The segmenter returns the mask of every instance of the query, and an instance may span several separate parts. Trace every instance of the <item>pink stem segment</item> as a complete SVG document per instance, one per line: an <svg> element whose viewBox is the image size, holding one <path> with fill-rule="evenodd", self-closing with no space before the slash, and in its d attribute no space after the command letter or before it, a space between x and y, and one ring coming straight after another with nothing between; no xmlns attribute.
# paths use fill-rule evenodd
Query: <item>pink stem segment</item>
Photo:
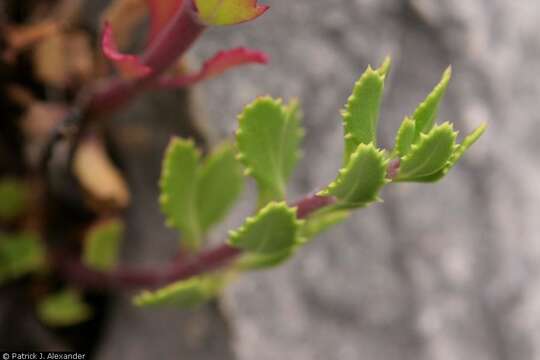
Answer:
<svg viewBox="0 0 540 360"><path fill-rule="evenodd" d="M119 268L110 272L100 272L91 270L79 261L74 259L57 259L58 269L62 276L68 281L79 287L89 289L113 289L117 288L128 289L134 289L148 287L152 288L162 286L172 282L184 279L204 273L215 270L220 267L228 264L240 254L241 250L232 247L226 244L223 244L217 247L203 251L195 257L173 264L166 268L161 269L123 268Z"/></svg>
<svg viewBox="0 0 540 360"><path fill-rule="evenodd" d="M229 264L242 254L242 250L233 247L227 244L222 244L216 247L205 250L194 256L179 262L174 262L166 268L152 269L118 268L110 272L98 272L87 267L77 260L63 256L58 256L54 262L61 276L75 285L82 288L99 289L110 289L121 288L126 289L153 288L163 286L172 282L182 280L216 270ZM335 198L312 195L301 200L295 204L297 208L297 217L301 219L307 217L316 211L335 203Z"/></svg>

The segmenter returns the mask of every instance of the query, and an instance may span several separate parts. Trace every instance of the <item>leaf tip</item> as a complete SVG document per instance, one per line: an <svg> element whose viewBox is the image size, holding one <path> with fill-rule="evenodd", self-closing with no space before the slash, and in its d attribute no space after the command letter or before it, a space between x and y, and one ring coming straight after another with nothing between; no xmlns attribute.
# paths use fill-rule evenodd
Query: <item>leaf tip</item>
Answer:
<svg viewBox="0 0 540 360"><path fill-rule="evenodd" d="M120 52L114 38L112 25L107 21L105 21L101 41L101 48L103 53L106 58L113 62L113 63L123 77L127 79L133 79L145 77L152 73L152 69L146 65L143 64L138 56L134 55L126 54Z"/></svg>
<svg viewBox="0 0 540 360"><path fill-rule="evenodd" d="M379 68L377 70L378 73L382 76L386 78L390 70L392 64L392 60L390 56L386 56L383 62Z"/></svg>

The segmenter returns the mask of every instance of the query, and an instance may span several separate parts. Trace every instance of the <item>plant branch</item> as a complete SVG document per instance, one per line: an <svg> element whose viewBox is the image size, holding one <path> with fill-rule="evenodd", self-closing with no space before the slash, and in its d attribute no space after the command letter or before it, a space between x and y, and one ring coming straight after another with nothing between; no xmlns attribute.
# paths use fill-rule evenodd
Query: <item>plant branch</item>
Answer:
<svg viewBox="0 0 540 360"><path fill-rule="evenodd" d="M141 56L141 63L152 69L152 73L148 76L138 80L132 80L114 79L106 84L96 88L87 105L87 111L93 116L105 114L115 110L123 105L148 86L160 75L189 49L207 27L199 22L191 1L186 1L177 11L167 25Z"/></svg>
<svg viewBox="0 0 540 360"><path fill-rule="evenodd" d="M174 262L166 268L154 269L128 268L118 268L109 272L103 272L95 271L87 267L78 260L71 258L65 254L60 254L53 260L58 272L68 281L81 288L104 289L122 288L126 289L153 288L163 286L170 283L213 271L228 265L242 254L242 250L224 243L216 247L204 250L196 255L179 262ZM295 204L297 208L297 217L301 219L307 217L316 211L333 204L336 198L331 197L321 197L314 194L299 201Z"/></svg>
<svg viewBox="0 0 540 360"><path fill-rule="evenodd" d="M192 1L186 1L176 12L167 25L141 56L142 62L153 70L149 76L135 80L127 80L116 77L94 85L87 92L82 94L70 113L57 128L53 130L45 146L41 160L40 167L46 171L52 153L56 144L64 138L66 133L65 129L70 129L70 133L77 133L79 137L90 122L112 113L133 99L140 93L152 84L156 77L160 75L189 49L207 27L198 21ZM77 114L77 122L73 121L74 117L72 114ZM72 146L77 146L76 141Z"/></svg>

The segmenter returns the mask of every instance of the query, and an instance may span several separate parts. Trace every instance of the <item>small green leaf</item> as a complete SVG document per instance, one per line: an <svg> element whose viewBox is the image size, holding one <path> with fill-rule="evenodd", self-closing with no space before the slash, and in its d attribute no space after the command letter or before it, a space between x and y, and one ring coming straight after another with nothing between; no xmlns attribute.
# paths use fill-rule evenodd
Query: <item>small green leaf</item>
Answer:
<svg viewBox="0 0 540 360"><path fill-rule="evenodd" d="M203 231L207 230L213 225L222 220L235 202L242 191L244 182L241 165L237 160L234 148L230 145L224 145L212 154L209 157L202 166L198 176L197 197L197 206L200 225Z"/></svg>
<svg viewBox="0 0 540 360"><path fill-rule="evenodd" d="M285 203L276 203L272 202L260 211L256 216L247 218L243 226L237 230L230 232L229 243L234 246L250 252L268 255L271 254L281 253L294 246L298 241L298 231L302 222L296 219L296 209L288 207Z"/></svg>
<svg viewBox="0 0 540 360"><path fill-rule="evenodd" d="M444 168L447 162L454 151L455 142L457 133L453 131L452 125L448 123L443 124L435 127L427 134L421 134L419 141L412 146L410 152L401 161L399 173L394 181L415 181L424 177L431 175Z"/></svg>
<svg viewBox="0 0 540 360"><path fill-rule="evenodd" d="M184 241L188 248L195 249L200 245L201 239L206 231L224 217L237 199L243 187L243 179L241 167L237 161L234 148L230 145L223 145L214 152L201 164L199 152L192 141L174 138L169 145L165 157L160 184L161 188L160 203L163 211L167 217L167 224L182 231Z"/></svg>
<svg viewBox="0 0 540 360"><path fill-rule="evenodd" d="M181 231L183 236L183 243L189 248L197 248L200 244L202 232L197 214L197 202L196 198L197 184L197 173L200 154L192 140L186 140L178 138L173 138L168 146L164 160L160 182L161 190L160 202L162 211L167 216L167 225L175 228Z"/></svg>
<svg viewBox="0 0 540 360"><path fill-rule="evenodd" d="M340 170L337 179L317 195L324 196L334 196L340 200L340 207L351 208L362 207L378 199L378 194L381 188L387 183L386 176L386 169L388 161L385 159L384 152L379 150L372 144L360 144L357 149L351 156L349 162L346 167Z"/></svg>
<svg viewBox="0 0 540 360"><path fill-rule="evenodd" d="M144 291L132 299L135 305L143 307L169 306L187 308L198 306L206 302L215 296L224 285L224 276L210 276L192 278L174 283L155 291Z"/></svg>
<svg viewBox="0 0 540 360"><path fill-rule="evenodd" d="M415 121L409 118L407 116L399 128L397 135L395 143L395 152L401 157L405 156L409 151L414 140L415 136Z"/></svg>
<svg viewBox="0 0 540 360"><path fill-rule="evenodd" d="M377 127L384 86L385 71L385 65L383 65L382 70L373 70L370 66L355 84L353 91L343 112L342 111L345 136L345 163L347 163L351 155L357 148L359 144L368 144L377 142ZM387 69L390 66L386 65Z"/></svg>
<svg viewBox="0 0 540 360"><path fill-rule="evenodd" d="M390 57L388 55L384 60L380 67L377 70L378 73L385 78L387 77L391 67L392 63L392 61Z"/></svg>
<svg viewBox="0 0 540 360"><path fill-rule="evenodd" d="M280 265L292 257L294 253L294 247L291 247L280 252L268 254L249 253L242 255L240 259L236 263L236 268L241 271L255 270L259 270L271 268Z"/></svg>
<svg viewBox="0 0 540 360"><path fill-rule="evenodd" d="M303 133L300 126L298 106L296 102L292 102L288 107L284 106L280 100L275 100L269 97L262 97L247 106L239 117L239 128L237 132L237 139L240 159L246 167L246 174L255 177L259 190L259 203L260 207L273 200L279 201L285 198L287 180L290 176L300 156L299 146Z"/></svg>
<svg viewBox="0 0 540 360"><path fill-rule="evenodd" d="M103 222L91 228L85 238L83 254L83 261L86 266L99 271L106 271L112 269L117 265L119 248L123 232L123 223L119 220L116 219Z"/></svg>
<svg viewBox="0 0 540 360"><path fill-rule="evenodd" d="M449 66L444 73L439 83L423 102L419 106L415 111L412 117L416 121L415 138L415 142L418 140L421 133L428 133L433 127L438 111L439 105L445 93L452 75L452 70Z"/></svg>
<svg viewBox="0 0 540 360"><path fill-rule="evenodd" d="M245 22L253 19L263 14L268 9L268 5L257 4L257 0L194 0L199 14L200 19L208 25L230 25Z"/></svg>
<svg viewBox="0 0 540 360"><path fill-rule="evenodd" d="M328 230L332 227L342 222L348 218L350 214L350 212L346 210L333 210L329 211L323 211L319 213L316 213L309 217L304 223L301 229L301 238L305 242L309 241L323 232Z"/></svg>
<svg viewBox="0 0 540 360"><path fill-rule="evenodd" d="M47 325L57 327L64 327L76 325L86 321L92 316L93 312L91 308L87 304L83 302L79 293L73 290L65 290L58 293L50 295L41 301L37 307L37 314L40 320Z"/></svg>
<svg viewBox="0 0 540 360"><path fill-rule="evenodd" d="M291 151L293 152L287 155L282 155L283 161L283 165L282 165L284 177L286 182L293 172L298 162L302 157L302 153L300 149L300 144L305 134L304 130L301 123L302 117L303 116L298 99L292 99L284 108L287 118L286 127L283 132L292 135L284 137L284 142L281 147L283 151Z"/></svg>
<svg viewBox="0 0 540 360"><path fill-rule="evenodd" d="M415 180L421 182L433 182L437 181L441 179L454 167L464 154L481 136L485 132L486 128L486 124L483 124L475 130L469 135L466 137L461 145L457 146L454 151L444 168L431 175Z"/></svg>
<svg viewBox="0 0 540 360"><path fill-rule="evenodd" d="M10 220L19 216L24 211L26 203L26 187L20 182L14 179L8 178L0 179L0 220Z"/></svg>
<svg viewBox="0 0 540 360"><path fill-rule="evenodd" d="M45 251L43 245L40 240L35 234L29 233L21 233L12 235L4 234L0 234L0 284L6 281L14 279L43 268L45 264Z"/></svg>
<svg viewBox="0 0 540 360"><path fill-rule="evenodd" d="M447 168L448 168L447 172L451 168L462 158L465 153L483 134L487 128L487 124L483 123L476 129L464 139L464 140L454 152L450 158Z"/></svg>

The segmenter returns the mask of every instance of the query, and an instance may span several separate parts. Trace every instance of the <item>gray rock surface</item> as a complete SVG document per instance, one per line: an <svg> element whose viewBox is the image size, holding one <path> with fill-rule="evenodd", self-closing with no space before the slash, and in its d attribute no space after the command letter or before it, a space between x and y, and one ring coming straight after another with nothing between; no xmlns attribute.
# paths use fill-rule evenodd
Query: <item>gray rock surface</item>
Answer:
<svg viewBox="0 0 540 360"><path fill-rule="evenodd" d="M283 268L246 276L227 292L225 301L234 331L234 349L239 360L320 359L532 360L540 358L540 255L539 197L540 164L537 158L540 130L538 115L540 55L540 3L535 0L457 0L453 1L431 0L270 0L271 11L253 24L210 31L194 51L199 60L226 46L248 45L270 52L273 63L266 69L256 67L228 74L203 86L209 119L222 136L229 136L235 127L234 119L245 103L262 94L302 98L306 125L305 157L292 184L291 199L319 188L332 178L340 163L343 143L339 112L353 84L368 63L377 64L389 53L395 61L387 86L380 131L383 145L392 146L394 133L404 115L408 115L437 81L444 68L452 63L455 75L439 118L456 122L463 134L486 119L489 123L488 133L457 168L441 184L391 186L383 195L386 202L356 213L352 219L318 239Z"/></svg>

